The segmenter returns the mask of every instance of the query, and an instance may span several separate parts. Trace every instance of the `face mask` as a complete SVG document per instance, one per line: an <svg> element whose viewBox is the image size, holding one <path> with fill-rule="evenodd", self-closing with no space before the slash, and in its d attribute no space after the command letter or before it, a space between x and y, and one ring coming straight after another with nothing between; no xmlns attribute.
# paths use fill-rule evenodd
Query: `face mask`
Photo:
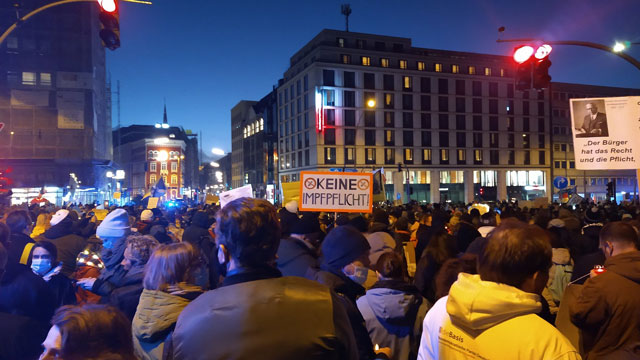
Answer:
<svg viewBox="0 0 640 360"><path fill-rule="evenodd" d="M369 269L365 267L358 266L354 266L354 270L353 274L344 274L353 281L361 285L365 283L367 279Z"/></svg>
<svg viewBox="0 0 640 360"><path fill-rule="evenodd" d="M35 259L33 260L32 261L31 268L33 272L41 276L44 276L51 268L51 260L49 259Z"/></svg>

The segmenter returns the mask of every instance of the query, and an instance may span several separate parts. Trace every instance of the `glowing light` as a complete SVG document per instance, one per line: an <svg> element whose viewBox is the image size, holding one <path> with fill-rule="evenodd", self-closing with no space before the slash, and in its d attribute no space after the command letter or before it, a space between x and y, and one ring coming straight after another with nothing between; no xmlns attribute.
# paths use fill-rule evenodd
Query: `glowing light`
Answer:
<svg viewBox="0 0 640 360"><path fill-rule="evenodd" d="M521 47L520 47L515 50L513 57L516 62L521 64L522 63L526 61L533 55L534 51L533 47L529 46L530 45L526 45Z"/></svg>
<svg viewBox="0 0 640 360"><path fill-rule="evenodd" d="M375 100L373 99L369 99L367 102L367 107L372 108L374 108L376 104Z"/></svg>
<svg viewBox="0 0 640 360"><path fill-rule="evenodd" d="M212 148L211 152L215 155L223 156L225 153L222 149L216 148Z"/></svg>
<svg viewBox="0 0 640 360"><path fill-rule="evenodd" d="M171 126L169 124L165 123L163 123L162 126L163 129L167 129Z"/></svg>
<svg viewBox="0 0 640 360"><path fill-rule="evenodd" d="M213 167L220 167L220 164L216 162L212 161L211 163L210 161L210 165Z"/></svg>
<svg viewBox="0 0 640 360"><path fill-rule="evenodd" d="M116 4L115 0L98 0L98 2L101 8L105 11L111 13L115 11L116 11Z"/></svg>
<svg viewBox="0 0 640 360"><path fill-rule="evenodd" d="M107 179L108 178L112 178L114 177L114 173L112 171L108 171L106 174Z"/></svg>
<svg viewBox="0 0 640 360"><path fill-rule="evenodd" d="M543 44L536 50L535 55L534 55L536 59L543 59L549 55L552 50L552 48L551 46L547 44Z"/></svg>
<svg viewBox="0 0 640 360"><path fill-rule="evenodd" d="M169 156L167 151L165 150L160 150L158 154L158 160L161 161L165 161L167 160Z"/></svg>
<svg viewBox="0 0 640 360"><path fill-rule="evenodd" d="M615 52L621 52L625 50L626 48L625 44L618 42L616 42L612 49L614 53Z"/></svg>
<svg viewBox="0 0 640 360"><path fill-rule="evenodd" d="M123 170L117 170L115 174L114 179L118 179L118 180L126 178L125 177L125 171Z"/></svg>
<svg viewBox="0 0 640 360"><path fill-rule="evenodd" d="M158 123L156 123L155 126L155 128L161 128L162 125Z"/></svg>
<svg viewBox="0 0 640 360"><path fill-rule="evenodd" d="M323 132L324 128L324 114L323 103L322 94L321 90L317 89L316 90L315 98L316 120L316 130L319 132Z"/></svg>

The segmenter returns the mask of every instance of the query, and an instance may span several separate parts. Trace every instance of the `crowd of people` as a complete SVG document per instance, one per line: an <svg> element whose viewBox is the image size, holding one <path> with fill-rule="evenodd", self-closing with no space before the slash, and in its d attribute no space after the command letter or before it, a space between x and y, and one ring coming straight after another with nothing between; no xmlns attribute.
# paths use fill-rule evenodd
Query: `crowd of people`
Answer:
<svg viewBox="0 0 640 360"><path fill-rule="evenodd" d="M0 207L0 359L368 359L640 359L640 208L632 204L584 203L576 207L557 204L521 209L517 203L380 205L368 214L299 212L297 203L291 201L279 209L264 200L241 197L223 206L195 204L190 207L145 209L139 205L100 209L93 205Z"/></svg>

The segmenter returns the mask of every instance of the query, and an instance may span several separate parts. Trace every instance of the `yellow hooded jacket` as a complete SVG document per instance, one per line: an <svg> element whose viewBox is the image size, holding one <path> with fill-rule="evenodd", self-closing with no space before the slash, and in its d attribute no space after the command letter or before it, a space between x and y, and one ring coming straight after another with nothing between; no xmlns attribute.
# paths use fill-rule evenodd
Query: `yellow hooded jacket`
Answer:
<svg viewBox="0 0 640 360"><path fill-rule="evenodd" d="M449 360L466 359L490 359L501 360L505 359L568 360L581 359L580 355L571 344L559 331L536 314L541 309L540 296L522 291L512 286L481 280L479 275L472 275L461 273L451 288L449 296L439 299L425 317L418 359L445 359Z"/></svg>

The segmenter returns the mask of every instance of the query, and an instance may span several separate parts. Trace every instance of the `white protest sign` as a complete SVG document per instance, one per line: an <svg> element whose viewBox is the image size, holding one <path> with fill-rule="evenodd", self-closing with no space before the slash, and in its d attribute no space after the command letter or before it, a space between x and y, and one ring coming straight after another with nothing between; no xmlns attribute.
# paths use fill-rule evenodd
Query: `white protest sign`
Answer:
<svg viewBox="0 0 640 360"><path fill-rule="evenodd" d="M299 207L300 211L356 212L372 212L373 194L373 173L318 172L301 172L300 175L300 198Z"/></svg>
<svg viewBox="0 0 640 360"><path fill-rule="evenodd" d="M219 196L220 206L223 207L228 203L239 198L248 197L250 198L253 197L252 186L250 184L241 187L224 192L220 193Z"/></svg>
<svg viewBox="0 0 640 360"><path fill-rule="evenodd" d="M640 96L632 97L593 98L587 99L571 99L571 112L576 168L580 170L627 169L640 169Z"/></svg>

